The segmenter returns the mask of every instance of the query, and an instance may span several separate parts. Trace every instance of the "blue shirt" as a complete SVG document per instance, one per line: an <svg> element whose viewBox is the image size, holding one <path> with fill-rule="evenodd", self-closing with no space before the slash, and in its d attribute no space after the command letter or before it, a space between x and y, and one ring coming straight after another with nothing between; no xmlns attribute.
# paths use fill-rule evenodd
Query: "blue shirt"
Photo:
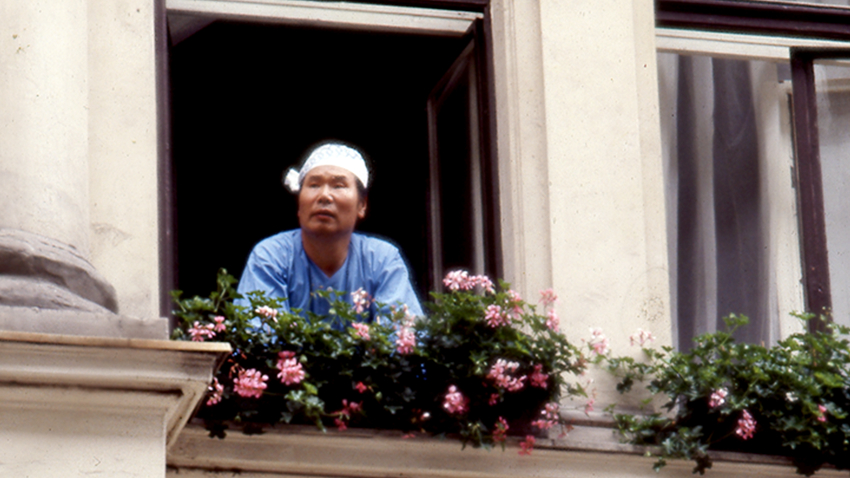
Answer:
<svg viewBox="0 0 850 478"><path fill-rule="evenodd" d="M341 268L329 277L307 256L302 244L301 230L297 229L280 233L263 240L255 246L249 257L238 286L238 293L243 294L258 290L266 292L267 296L287 299L282 307L288 312L295 308L326 316L330 310L328 301L320 297L311 296L311 292L320 288L346 292L342 299L353 304L350 293L362 288L377 302L388 305L407 305L411 314L422 316L422 308L411 284L407 267L397 248L386 241L356 233L352 234L347 257ZM378 311L373 303L370 316L375 317Z"/></svg>

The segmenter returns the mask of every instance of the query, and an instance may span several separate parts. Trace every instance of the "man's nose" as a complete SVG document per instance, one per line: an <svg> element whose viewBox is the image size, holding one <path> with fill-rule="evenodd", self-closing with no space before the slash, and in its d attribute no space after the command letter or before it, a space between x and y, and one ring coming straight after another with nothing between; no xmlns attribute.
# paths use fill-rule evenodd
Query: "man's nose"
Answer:
<svg viewBox="0 0 850 478"><path fill-rule="evenodd" d="M322 201L328 202L332 201L331 187L329 185L325 185L321 187L319 196L319 200Z"/></svg>

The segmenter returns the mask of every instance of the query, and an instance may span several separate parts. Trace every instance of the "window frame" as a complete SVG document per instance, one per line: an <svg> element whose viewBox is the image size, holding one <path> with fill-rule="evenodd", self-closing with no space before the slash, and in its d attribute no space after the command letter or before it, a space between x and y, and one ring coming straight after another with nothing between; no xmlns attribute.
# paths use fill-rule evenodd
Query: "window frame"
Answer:
<svg viewBox="0 0 850 478"><path fill-rule="evenodd" d="M338 10L340 5L347 5L355 10L369 9L404 15L415 9L429 9L435 12L435 17L445 18L445 24L450 24L453 16L471 22L468 32L476 40L478 53L473 60L479 75L478 87L480 128L481 183L483 210L485 273L495 277L503 277L504 271L501 230L496 123L496 99L492 20L490 0L351 0L338 4L307 0L275 0L267 3L271 5L305 4L315 3L314 7ZM154 0L158 134L158 182L160 186L158 197L160 286L160 314L164 317L171 317L171 291L177 289L178 250L175 171L172 155L171 133L172 129L169 60L170 39L168 25L169 3L174 1L192 4L190 0ZM250 0L227 0L235 4L263 3ZM372 29L366 22L355 27ZM440 9L456 13L447 15L441 14ZM387 25L379 25L375 30L387 29Z"/></svg>

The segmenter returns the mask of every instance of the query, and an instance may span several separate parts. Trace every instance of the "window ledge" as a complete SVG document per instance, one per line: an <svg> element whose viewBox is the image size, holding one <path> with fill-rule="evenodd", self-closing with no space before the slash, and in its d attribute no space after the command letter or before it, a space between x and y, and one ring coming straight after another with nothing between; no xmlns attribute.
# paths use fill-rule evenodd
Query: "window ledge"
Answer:
<svg viewBox="0 0 850 478"><path fill-rule="evenodd" d="M200 422L194 422L186 427L168 456L168 477L216 476L210 472L227 470L227 476L237 470L242 477L284 475L288 476L367 477L411 476L422 477L490 477L508 476L563 477L566 469L572 476L602 477L607 476L657 476L652 467L654 459L645 456L647 448L619 443L618 433L610 427L585 425L577 422L567 436L537 440L532 456L519 456L519 438L509 438L505 450L462 449L457 440L418 436L404 440L400 431L352 429L323 433L310 426L277 426L260 435L246 435L232 429L224 440L210 438ZM723 477L798 476L787 458L713 451L714 465L709 472ZM666 476L691 476L694 465L691 461L671 461L664 470ZM818 472L818 477L845 476L845 472L827 469Z"/></svg>

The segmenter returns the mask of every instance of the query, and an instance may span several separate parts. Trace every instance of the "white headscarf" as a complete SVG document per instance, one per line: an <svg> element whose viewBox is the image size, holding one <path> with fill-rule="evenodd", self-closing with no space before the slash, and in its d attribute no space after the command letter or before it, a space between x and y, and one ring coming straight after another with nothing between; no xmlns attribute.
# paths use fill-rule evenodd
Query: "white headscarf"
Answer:
<svg viewBox="0 0 850 478"><path fill-rule="evenodd" d="M349 171L360 180L364 187L368 187L369 172L364 159L360 152L353 148L340 143L326 143L314 149L307 158L300 170L291 167L285 175L283 183L290 192L298 193L305 176L315 167L328 165L340 167Z"/></svg>

